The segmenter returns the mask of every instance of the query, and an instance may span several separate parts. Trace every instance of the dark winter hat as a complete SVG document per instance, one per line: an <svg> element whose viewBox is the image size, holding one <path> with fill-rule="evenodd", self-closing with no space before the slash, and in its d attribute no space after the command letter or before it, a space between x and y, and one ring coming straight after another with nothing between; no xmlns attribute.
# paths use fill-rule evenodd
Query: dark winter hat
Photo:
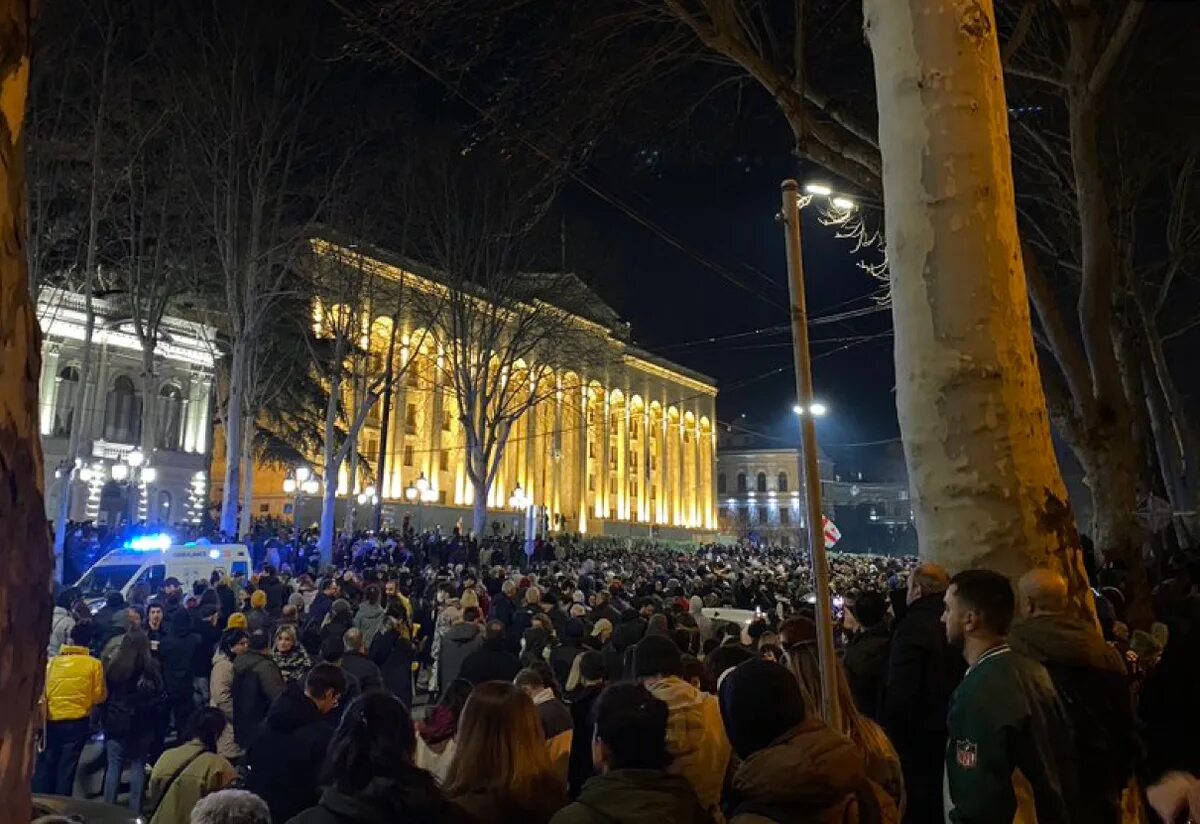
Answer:
<svg viewBox="0 0 1200 824"><path fill-rule="evenodd" d="M768 746L779 737L805 720L804 703L797 680L786 668L774 662L756 658L739 665L727 674L719 690L720 709L726 731L734 750L740 758L745 759Z"/></svg>
<svg viewBox="0 0 1200 824"><path fill-rule="evenodd" d="M669 637L658 635L645 637L633 647L633 678L674 675L679 676L683 672L681 651Z"/></svg>
<svg viewBox="0 0 1200 824"><path fill-rule="evenodd" d="M322 661L328 663L335 663L341 659L345 653L345 648L343 640L335 635L331 635L321 642L319 653Z"/></svg>
<svg viewBox="0 0 1200 824"><path fill-rule="evenodd" d="M582 621L578 619L571 619L566 622L564 630L564 636L569 639L576 640L582 639L585 633L585 627Z"/></svg>

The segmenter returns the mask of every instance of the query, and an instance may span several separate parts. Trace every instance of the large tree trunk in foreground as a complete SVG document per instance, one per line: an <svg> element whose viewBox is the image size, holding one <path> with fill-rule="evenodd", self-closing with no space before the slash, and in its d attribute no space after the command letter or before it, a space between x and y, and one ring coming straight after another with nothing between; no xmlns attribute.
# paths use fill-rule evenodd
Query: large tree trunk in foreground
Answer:
<svg viewBox="0 0 1200 824"><path fill-rule="evenodd" d="M51 608L50 585L53 563L43 501L43 464L38 425L38 383L40 375L40 333L31 296L27 272L23 124L28 89L31 13L29 3L6 0L0 9L0 189L4 197L0 214L0 526L0 701L0 822L29 821L30 780L34 761L32 718L42 687Z"/></svg>
<svg viewBox="0 0 1200 824"><path fill-rule="evenodd" d="M1034 352L1025 279L1016 224L1005 96L991 0L951 0L936 5L914 0L864 0L866 24L875 64L896 345L897 407L910 475L921 554L953 571L984 566L1015 577L1036 564L1065 570L1080 610L1091 611L1077 532L1054 454Z"/></svg>

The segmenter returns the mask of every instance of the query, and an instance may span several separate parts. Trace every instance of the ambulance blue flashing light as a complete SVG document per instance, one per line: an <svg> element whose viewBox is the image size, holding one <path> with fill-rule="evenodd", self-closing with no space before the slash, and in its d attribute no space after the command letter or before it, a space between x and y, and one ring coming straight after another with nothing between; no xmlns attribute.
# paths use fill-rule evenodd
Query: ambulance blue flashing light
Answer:
<svg viewBox="0 0 1200 824"><path fill-rule="evenodd" d="M172 545L171 535L159 534L136 536L128 540L124 545L125 548L137 551L164 551Z"/></svg>

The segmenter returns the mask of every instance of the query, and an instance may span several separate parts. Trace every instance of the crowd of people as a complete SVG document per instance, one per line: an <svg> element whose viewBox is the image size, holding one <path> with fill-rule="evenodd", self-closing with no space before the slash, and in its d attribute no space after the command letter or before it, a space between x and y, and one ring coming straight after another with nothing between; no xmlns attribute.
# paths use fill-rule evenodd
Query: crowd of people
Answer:
<svg viewBox="0 0 1200 824"><path fill-rule="evenodd" d="M883 822L1117 822L1124 808L1144 804L1169 824L1200 812L1199 763L1190 733L1200 725L1192 694L1200 661L1200 602L1191 568L1180 563L1155 591L1158 625L1129 633L1118 575L1100 571L1091 620L1059 574L1035 569L1016 583L984 569L950 574L935 564L878 556L832 555L830 565L838 653L835 696L825 695L808 562L792 550L721 546L659 548L648 542L539 545L530 558L518 542L398 536L341 542L333 567L320 568L306 540L268 539L257 550L262 570L249 577L214 576L187 589L169 577L159 592L112 593L94 615L69 587L59 594L54 612L35 791L70 796L97 718L103 737L103 797L153 822L517 822L521 824Z"/></svg>

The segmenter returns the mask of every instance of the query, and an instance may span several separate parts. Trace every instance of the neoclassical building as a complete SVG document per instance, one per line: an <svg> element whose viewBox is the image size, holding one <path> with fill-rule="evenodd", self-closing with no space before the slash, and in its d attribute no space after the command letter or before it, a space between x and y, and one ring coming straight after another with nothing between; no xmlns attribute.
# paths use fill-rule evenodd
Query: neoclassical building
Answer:
<svg viewBox="0 0 1200 824"><path fill-rule="evenodd" d="M40 390L40 428L44 457L47 518L56 519L67 467L71 430L79 427L81 464L72 496L69 518L115 524L125 520L168 524L199 521L205 509L212 426L211 400L214 372L213 329L192 321L174 317L164 317L155 354L154 443L145 444L142 437L143 381L142 345L130 325L128 314L114 301L96 298L89 392L81 380L86 324L84 295L47 287L39 293L37 307L43 338Z"/></svg>
<svg viewBox="0 0 1200 824"><path fill-rule="evenodd" d="M517 491L536 508L550 529L591 534L636 535L689 538L716 530L715 463L715 381L632 345L627 326L589 290L588 306L579 310L578 321L592 330L605 354L599 362L555 368L552 390L515 424L489 497L489 521L508 521L515 515L511 504ZM473 490L466 471L466 448L453 388L447 383L442 345L401 314L397 361L408 365L394 387L382 466L352 474L344 464L338 483L347 509L360 492L370 491L382 498L385 521L395 523L415 511L405 492L419 482L432 490L420 513L426 526L470 526ZM290 517L297 509L303 522L315 521L320 502L315 497L283 491L287 469L256 467L253 514ZM412 265L380 253L366 261L374 275L422 289L436 289L435 273L416 274ZM367 383L384 364L393 320L386 316L371 319ZM359 453L374 458L385 432L381 403L373 405L358 440ZM318 254L336 247L324 241L313 242ZM355 524L365 526L370 520L362 513ZM321 475L320 461L313 461L312 472ZM220 470L214 466L214 477L220 484Z"/></svg>

